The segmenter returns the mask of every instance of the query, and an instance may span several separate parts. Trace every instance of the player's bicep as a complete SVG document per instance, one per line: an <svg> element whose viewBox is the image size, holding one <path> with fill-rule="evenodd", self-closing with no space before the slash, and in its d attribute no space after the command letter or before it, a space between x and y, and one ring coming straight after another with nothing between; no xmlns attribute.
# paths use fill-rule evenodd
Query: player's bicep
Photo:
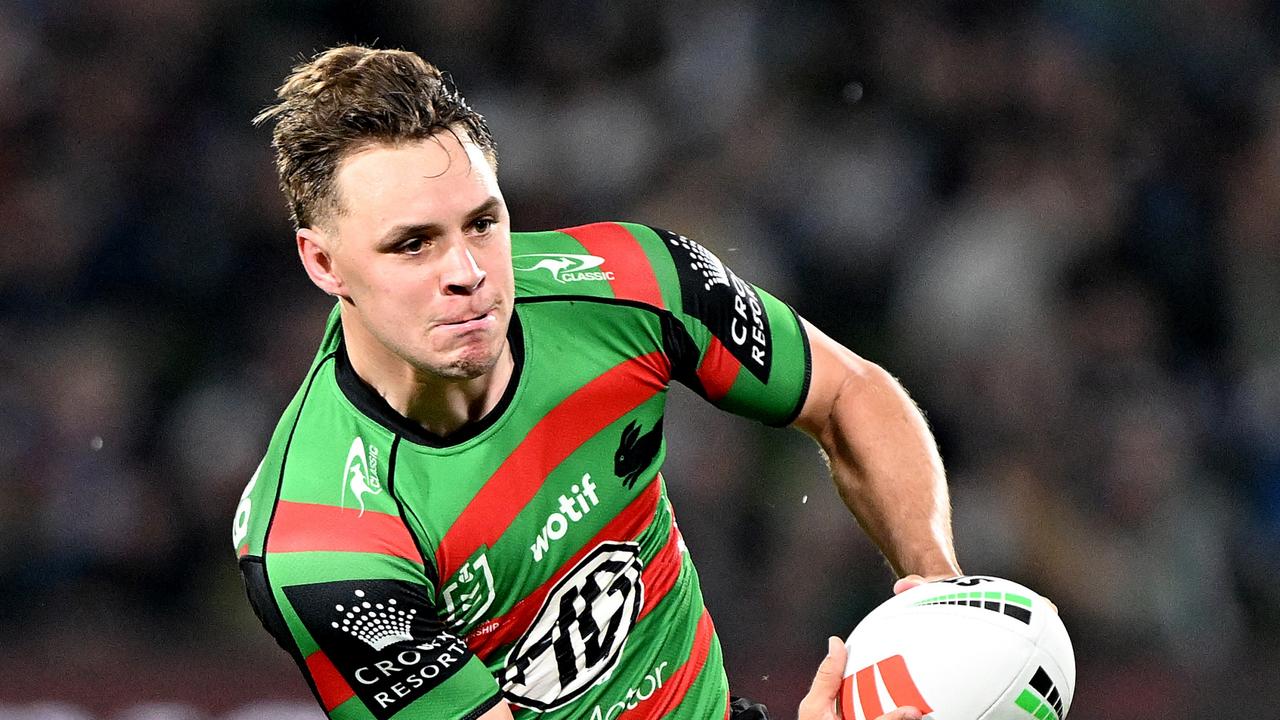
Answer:
<svg viewBox="0 0 1280 720"><path fill-rule="evenodd" d="M504 716L487 714L501 703L498 685L484 665L443 622L424 585L391 578L292 583L288 572L277 572L273 564L270 589L264 576L256 581L245 575L251 599L268 629L297 660L324 710L334 716L402 720L408 718L437 718L458 720Z"/></svg>
<svg viewBox="0 0 1280 720"><path fill-rule="evenodd" d="M773 425L787 425L797 417L809 380L809 350L800 319L789 306L738 276L706 248L681 235L654 229L670 253L679 287L680 306L671 311L685 342L670 343L675 377L720 408Z"/></svg>
<svg viewBox="0 0 1280 720"><path fill-rule="evenodd" d="M802 320L809 345L811 358L811 378L809 387L800 412L794 423L795 427L820 440L829 434L838 402L842 396L857 392L862 380L874 373L878 368L831 338L808 322Z"/></svg>
<svg viewBox="0 0 1280 720"><path fill-rule="evenodd" d="M910 409L912 403L895 379L877 364L860 356L804 320L805 334L809 337L810 349L813 359L813 375L804 404L795 420L795 426L811 436L829 451L850 442L851 432L856 428L882 427L884 421L892 419L890 415L873 415L877 408L883 409L884 396L901 395L901 402L894 401L892 413Z"/></svg>

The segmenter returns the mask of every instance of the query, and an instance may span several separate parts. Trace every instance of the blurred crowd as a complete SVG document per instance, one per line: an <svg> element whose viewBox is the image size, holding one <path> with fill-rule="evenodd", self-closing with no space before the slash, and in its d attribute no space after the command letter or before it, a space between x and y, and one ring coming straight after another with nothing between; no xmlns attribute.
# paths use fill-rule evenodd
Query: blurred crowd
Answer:
<svg viewBox="0 0 1280 720"><path fill-rule="evenodd" d="M269 131L249 124L293 63L319 49L351 41L416 50L448 71L497 135L501 178L516 230L551 229L605 219L634 220L686 233L848 346L899 376L931 420L950 473L958 551L966 571L1012 577L1055 599L1073 636L1080 669L1072 720L1218 718L1211 710L1264 718L1280 694L1280 246L1280 5L1259 0L920 0L606 3L583 0L341 3L239 0L11 0L0 5L0 588L0 718L319 718L300 675L252 617L235 568L229 526L237 499L314 350L329 302L301 273L271 161ZM891 591L892 575L838 500L808 439L721 415L681 389L671 393L667 479L723 643L732 686L790 717L832 634L842 635Z"/></svg>

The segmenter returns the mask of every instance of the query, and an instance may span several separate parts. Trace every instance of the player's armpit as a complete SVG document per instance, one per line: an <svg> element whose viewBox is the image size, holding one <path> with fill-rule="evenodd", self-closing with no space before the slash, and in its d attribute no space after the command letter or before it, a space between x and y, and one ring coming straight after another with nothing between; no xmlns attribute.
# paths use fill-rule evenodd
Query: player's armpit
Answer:
<svg viewBox="0 0 1280 720"><path fill-rule="evenodd" d="M826 453L839 493L869 536L875 541L899 575L948 576L960 574L952 546L948 495L941 459L922 414L898 382L887 371L853 353L805 321L812 360L810 389L795 425L816 439Z"/></svg>

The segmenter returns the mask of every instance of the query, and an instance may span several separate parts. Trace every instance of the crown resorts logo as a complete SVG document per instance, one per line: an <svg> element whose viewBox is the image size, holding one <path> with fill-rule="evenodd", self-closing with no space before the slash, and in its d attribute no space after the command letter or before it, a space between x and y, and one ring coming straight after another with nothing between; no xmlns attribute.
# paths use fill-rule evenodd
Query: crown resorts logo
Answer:
<svg viewBox="0 0 1280 720"><path fill-rule="evenodd" d="M689 252L691 268L703 275L704 289L709 291L713 287L719 285L731 287L728 270L717 256L709 250L683 236L678 236L670 242Z"/></svg>
<svg viewBox="0 0 1280 720"><path fill-rule="evenodd" d="M343 631L364 642L377 652L396 642L413 640L410 630L414 617L417 613L416 609L403 610L398 607L396 599L388 599L385 603L368 601L365 590L358 589L353 592L357 600L349 606L335 604L335 610L344 614L341 620L332 622L332 627Z"/></svg>
<svg viewBox="0 0 1280 720"><path fill-rule="evenodd" d="M557 282L564 283L593 280L614 280L616 275L611 271L595 270L607 260L599 256L584 254L552 253L536 253L513 256L513 266L517 271L532 272L538 270L546 270Z"/></svg>
<svg viewBox="0 0 1280 720"><path fill-rule="evenodd" d="M349 487L359 505L361 517L365 510L363 495L377 495L381 493L382 487L377 474L377 448L371 445L367 454L362 438L357 435L352 442L344 467L341 507L345 508L345 495Z"/></svg>

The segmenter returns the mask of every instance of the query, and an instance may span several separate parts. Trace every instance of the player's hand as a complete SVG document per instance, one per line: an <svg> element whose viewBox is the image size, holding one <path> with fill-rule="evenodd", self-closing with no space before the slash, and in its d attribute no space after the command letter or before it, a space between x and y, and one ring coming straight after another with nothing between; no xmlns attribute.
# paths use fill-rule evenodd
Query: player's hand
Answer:
<svg viewBox="0 0 1280 720"><path fill-rule="evenodd" d="M932 575L927 577L916 574L911 574L898 579L893 586L893 594L897 595L919 585L956 576L950 574Z"/></svg>
<svg viewBox="0 0 1280 720"><path fill-rule="evenodd" d="M828 653L819 668L809 691L799 705L798 720L839 720L835 705L842 680L847 654L843 643L836 636L828 639ZM920 720L922 716L917 708L906 706L895 709L875 720Z"/></svg>
<svg viewBox="0 0 1280 720"><path fill-rule="evenodd" d="M919 575L911 574L897 580L894 585L893 590L895 595L899 594L919 585L938 580L945 579L953 576L943 575L924 577ZM1041 596L1050 606L1057 614L1058 609L1055 603L1048 599Z"/></svg>

